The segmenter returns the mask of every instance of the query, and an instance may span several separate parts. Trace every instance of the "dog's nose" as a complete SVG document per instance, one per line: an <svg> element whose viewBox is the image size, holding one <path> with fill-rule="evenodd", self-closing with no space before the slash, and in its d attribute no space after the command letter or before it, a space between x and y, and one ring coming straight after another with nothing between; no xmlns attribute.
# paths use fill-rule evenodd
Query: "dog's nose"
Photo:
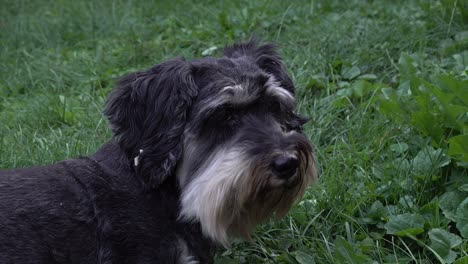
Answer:
<svg viewBox="0 0 468 264"><path fill-rule="evenodd" d="M297 158L292 156L279 156L273 161L272 166L274 171L279 177L287 179L293 176L299 164L299 162Z"/></svg>

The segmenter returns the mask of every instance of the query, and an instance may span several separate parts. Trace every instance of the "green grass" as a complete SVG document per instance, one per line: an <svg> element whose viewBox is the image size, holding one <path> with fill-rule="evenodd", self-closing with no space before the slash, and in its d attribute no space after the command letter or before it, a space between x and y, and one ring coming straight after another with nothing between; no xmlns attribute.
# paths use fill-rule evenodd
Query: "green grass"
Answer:
<svg viewBox="0 0 468 264"><path fill-rule="evenodd" d="M137 1L1 0L0 16L0 169L43 164L92 153L112 136L100 112L116 78L132 71L144 69L172 57L183 56L189 59L208 54L218 55L223 46L256 34L261 40L278 42L286 65L296 85L300 112L313 118L305 131L315 146L321 177L318 184L310 188L303 200L284 219L273 219L258 228L251 242L235 242L231 248L216 254L217 263L468 263L468 236L468 6L465 1L444 0L440 1L253 1Z"/></svg>

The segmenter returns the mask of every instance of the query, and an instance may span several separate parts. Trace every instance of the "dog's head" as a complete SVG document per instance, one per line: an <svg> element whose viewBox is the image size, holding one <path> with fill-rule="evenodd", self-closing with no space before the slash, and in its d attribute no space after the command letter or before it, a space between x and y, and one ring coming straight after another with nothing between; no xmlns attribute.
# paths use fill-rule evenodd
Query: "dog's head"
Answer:
<svg viewBox="0 0 468 264"><path fill-rule="evenodd" d="M312 147L302 132L302 126L306 120L294 113L295 101L293 83L286 73L273 45L256 46L254 41L227 47L222 58L206 58L189 62L179 59L160 64L147 71L133 74L122 79L117 89L110 95L104 112L109 120L117 140L137 172L151 187L156 187L169 177L176 177L181 193L180 215L182 219L199 221L205 235L222 244L227 244L229 235L247 238L254 227L272 214L284 215L296 199L303 195L307 186L317 178Z"/></svg>

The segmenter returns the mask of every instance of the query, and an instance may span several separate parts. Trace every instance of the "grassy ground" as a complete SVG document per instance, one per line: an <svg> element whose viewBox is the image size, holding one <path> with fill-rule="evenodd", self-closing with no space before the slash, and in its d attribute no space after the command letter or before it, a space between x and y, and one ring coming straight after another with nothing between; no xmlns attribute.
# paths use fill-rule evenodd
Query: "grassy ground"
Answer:
<svg viewBox="0 0 468 264"><path fill-rule="evenodd" d="M252 242L235 242L232 248L218 253L215 263L468 263L468 66L468 6L466 2L453 0L435 1L289 1L142 1L0 0L0 168L45 164L64 159L92 153L111 136L100 111L116 77L179 55L190 58L219 53L225 44L247 39L254 33L265 41L274 41L281 45L281 53L298 89L299 111L313 118L306 130L316 149L321 179L285 219L271 221L259 227Z"/></svg>

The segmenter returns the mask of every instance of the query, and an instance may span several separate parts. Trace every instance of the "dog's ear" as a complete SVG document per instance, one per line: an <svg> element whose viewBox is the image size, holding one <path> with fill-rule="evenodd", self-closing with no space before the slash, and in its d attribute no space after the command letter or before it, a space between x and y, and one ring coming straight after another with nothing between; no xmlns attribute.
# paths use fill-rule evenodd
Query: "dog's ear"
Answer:
<svg viewBox="0 0 468 264"><path fill-rule="evenodd" d="M271 43L258 46L255 40L253 39L247 42L235 44L224 49L224 56L231 58L236 58L244 56L251 57L255 60L255 62L261 69L270 74L274 77L276 81L280 83L281 87L285 89L294 94L294 86L292 81L288 75L285 69L281 58L276 50L277 46Z"/></svg>
<svg viewBox="0 0 468 264"><path fill-rule="evenodd" d="M182 136L187 117L187 113L198 91L197 87L192 77L190 64L181 59L175 59L155 66L147 71L130 74L120 80L117 87L110 95L107 101L104 113L108 118L116 140L129 159L136 171L150 186L155 187L162 183L173 172L182 153Z"/></svg>

